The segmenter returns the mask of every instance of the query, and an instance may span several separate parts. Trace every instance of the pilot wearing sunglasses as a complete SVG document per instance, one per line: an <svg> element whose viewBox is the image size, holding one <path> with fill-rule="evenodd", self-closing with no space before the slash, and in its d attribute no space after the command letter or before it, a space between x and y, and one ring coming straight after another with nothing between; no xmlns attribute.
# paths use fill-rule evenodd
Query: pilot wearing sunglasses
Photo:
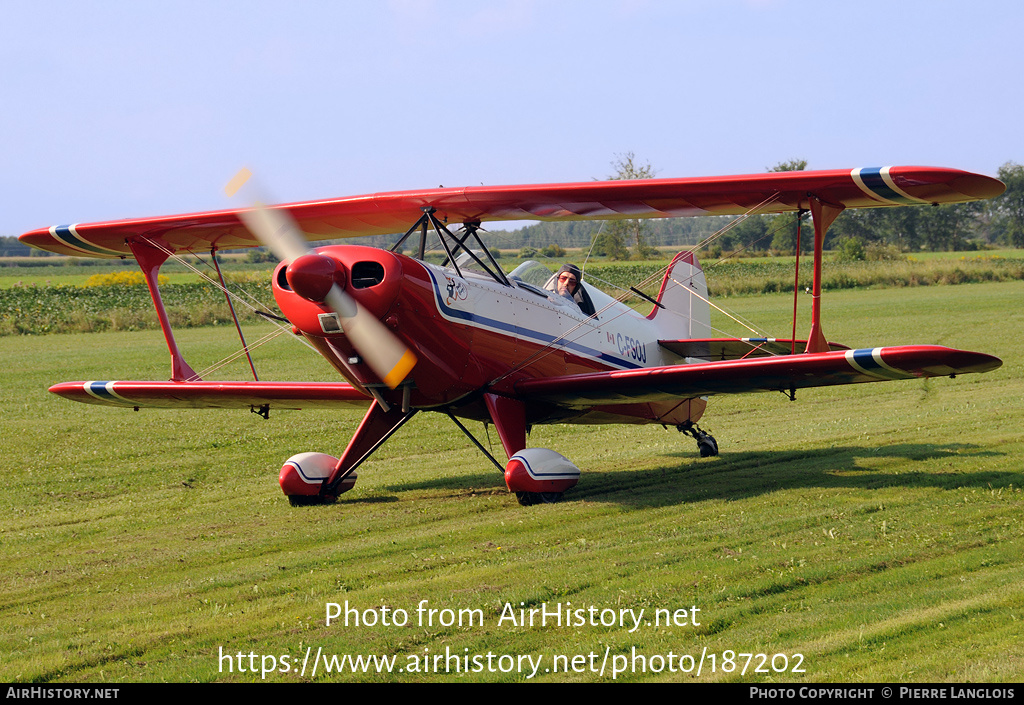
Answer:
<svg viewBox="0 0 1024 705"><path fill-rule="evenodd" d="M559 295L572 301L579 306L582 312L588 315L594 315L594 306L581 282L582 278L582 272L576 265L567 263L562 266L553 278L553 283L549 283L548 288Z"/></svg>

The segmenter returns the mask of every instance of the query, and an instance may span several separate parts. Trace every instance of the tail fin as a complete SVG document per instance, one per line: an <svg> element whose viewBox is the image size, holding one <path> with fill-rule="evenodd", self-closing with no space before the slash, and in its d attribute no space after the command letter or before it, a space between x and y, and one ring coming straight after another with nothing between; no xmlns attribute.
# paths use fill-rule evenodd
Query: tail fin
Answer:
<svg viewBox="0 0 1024 705"><path fill-rule="evenodd" d="M692 251L678 253L667 268L657 299L661 306L655 306L647 318L657 325L663 339L706 338L711 336L710 317L710 308L705 277L700 264Z"/></svg>

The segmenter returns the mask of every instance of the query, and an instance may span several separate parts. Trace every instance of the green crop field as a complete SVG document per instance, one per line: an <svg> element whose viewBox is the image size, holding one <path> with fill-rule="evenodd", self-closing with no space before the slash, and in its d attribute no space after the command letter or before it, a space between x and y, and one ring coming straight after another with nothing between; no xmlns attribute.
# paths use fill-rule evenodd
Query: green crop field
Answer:
<svg viewBox="0 0 1024 705"><path fill-rule="evenodd" d="M0 267L0 336L49 333L131 331L157 327L150 296L138 270L127 269L128 264L120 261L99 266L70 265L63 267ZM894 288L1024 280L1024 257L1018 251L1004 250L981 253L937 253L923 260L835 262L831 257L823 265L823 287L825 291L861 288ZM176 264L167 267L167 280L160 285L171 323L176 328L231 324L231 312L219 287ZM720 297L793 291L793 257L712 260L704 262L712 297ZM592 263L586 270L586 282L616 296L629 293L629 287L638 286L649 295L656 295L668 260L662 261ZM225 264L227 285L245 302L235 298L235 311L246 323L259 319L252 309L274 310L269 265L235 261ZM800 289L811 287L813 270L807 262L801 270ZM209 278L217 276L208 264L203 270ZM96 276L115 280L117 284L97 282ZM503 260L508 271L519 262ZM638 298L631 299L641 307L650 306ZM553 270L558 263L546 260ZM134 275L139 283L128 284Z"/></svg>
<svg viewBox="0 0 1024 705"><path fill-rule="evenodd" d="M1024 281L952 286L826 291L823 325L827 338L853 346L935 343L996 354L1005 364L987 375L809 390L792 402L779 393L713 398L702 425L717 437L722 455L701 460L691 439L659 427L538 427L530 444L558 450L583 468L581 481L560 504L522 508L508 495L501 476L442 415L419 414L360 468L356 488L331 506L291 508L275 480L284 458L307 449L339 454L359 420L360 413L272 412L268 421L246 412L119 410L75 404L46 393L49 384L70 379L166 379L170 362L159 330L0 337L0 454L6 487L0 502L0 680L5 681L486 681L1020 681L1024 676L1024 369L1017 340L1024 327ZM308 350L283 336L260 349L256 365L265 379L333 379L331 369ZM728 309L763 333L788 338L791 295L729 296ZM197 371L235 349L227 328L181 329L178 342ZM570 625L523 613L544 608L572 614ZM714 325L734 335L745 331L717 313ZM220 378L246 378L244 363L219 371ZM351 609L328 625L329 604Z"/></svg>

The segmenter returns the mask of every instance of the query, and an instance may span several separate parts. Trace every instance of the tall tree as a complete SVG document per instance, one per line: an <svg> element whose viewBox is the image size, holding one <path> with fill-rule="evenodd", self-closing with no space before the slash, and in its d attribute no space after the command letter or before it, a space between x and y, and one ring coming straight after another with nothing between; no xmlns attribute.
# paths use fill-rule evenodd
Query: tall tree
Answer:
<svg viewBox="0 0 1024 705"><path fill-rule="evenodd" d="M632 245L634 249L634 257L638 259L646 259L657 251L646 242L650 231L650 225L646 220L638 219L609 221L602 231L595 236L594 253L604 254L615 259L628 259L628 245ZM650 179L654 177L655 171L649 163L642 164L638 162L634 153L628 152L619 156L612 164L615 170L608 180Z"/></svg>
<svg viewBox="0 0 1024 705"><path fill-rule="evenodd" d="M723 248L740 247L753 251L767 249L770 244L768 236L768 219L762 216L752 216L745 219L730 230L722 240Z"/></svg>
<svg viewBox="0 0 1024 705"><path fill-rule="evenodd" d="M968 202L970 203L948 204L920 209L920 234L923 238L926 249L936 251L958 251L967 248L978 216L982 209L979 202Z"/></svg>
<svg viewBox="0 0 1024 705"><path fill-rule="evenodd" d="M992 203L995 224L1005 241L1015 247L1024 247L1024 166L1011 161L1000 167L998 174L1000 180L1006 184L1006 192Z"/></svg>
<svg viewBox="0 0 1024 705"><path fill-rule="evenodd" d="M799 159L794 159L784 162L780 162L774 166L766 169L769 172L777 172L802 171L806 169L808 163L807 160Z"/></svg>
<svg viewBox="0 0 1024 705"><path fill-rule="evenodd" d="M768 224L768 230L775 232L770 245L774 251L795 252L797 245L797 215L790 213L775 215ZM767 170L770 172L804 171L807 166L807 161L802 159L794 159L779 163ZM806 251L810 249L808 242L809 238L801 237L801 249ZM809 242L813 246L813 240Z"/></svg>

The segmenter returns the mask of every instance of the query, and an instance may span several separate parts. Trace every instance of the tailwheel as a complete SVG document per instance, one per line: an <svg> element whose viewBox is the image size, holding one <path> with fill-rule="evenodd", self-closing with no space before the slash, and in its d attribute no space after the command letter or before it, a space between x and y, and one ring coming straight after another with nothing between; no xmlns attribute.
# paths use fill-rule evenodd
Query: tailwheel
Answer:
<svg viewBox="0 0 1024 705"><path fill-rule="evenodd" d="M515 493L519 504L523 506L532 506L538 504L552 504L560 501L564 493L560 492L534 492L520 491Z"/></svg>
<svg viewBox="0 0 1024 705"><path fill-rule="evenodd" d="M702 437L698 438L698 449L701 457L713 457L718 455L719 451L717 443L713 436L703 432Z"/></svg>
<svg viewBox="0 0 1024 705"><path fill-rule="evenodd" d="M687 422L677 426L677 430L691 436L697 441L700 457L714 457L719 455L719 450L717 442L712 435L700 429L697 425L692 422Z"/></svg>

